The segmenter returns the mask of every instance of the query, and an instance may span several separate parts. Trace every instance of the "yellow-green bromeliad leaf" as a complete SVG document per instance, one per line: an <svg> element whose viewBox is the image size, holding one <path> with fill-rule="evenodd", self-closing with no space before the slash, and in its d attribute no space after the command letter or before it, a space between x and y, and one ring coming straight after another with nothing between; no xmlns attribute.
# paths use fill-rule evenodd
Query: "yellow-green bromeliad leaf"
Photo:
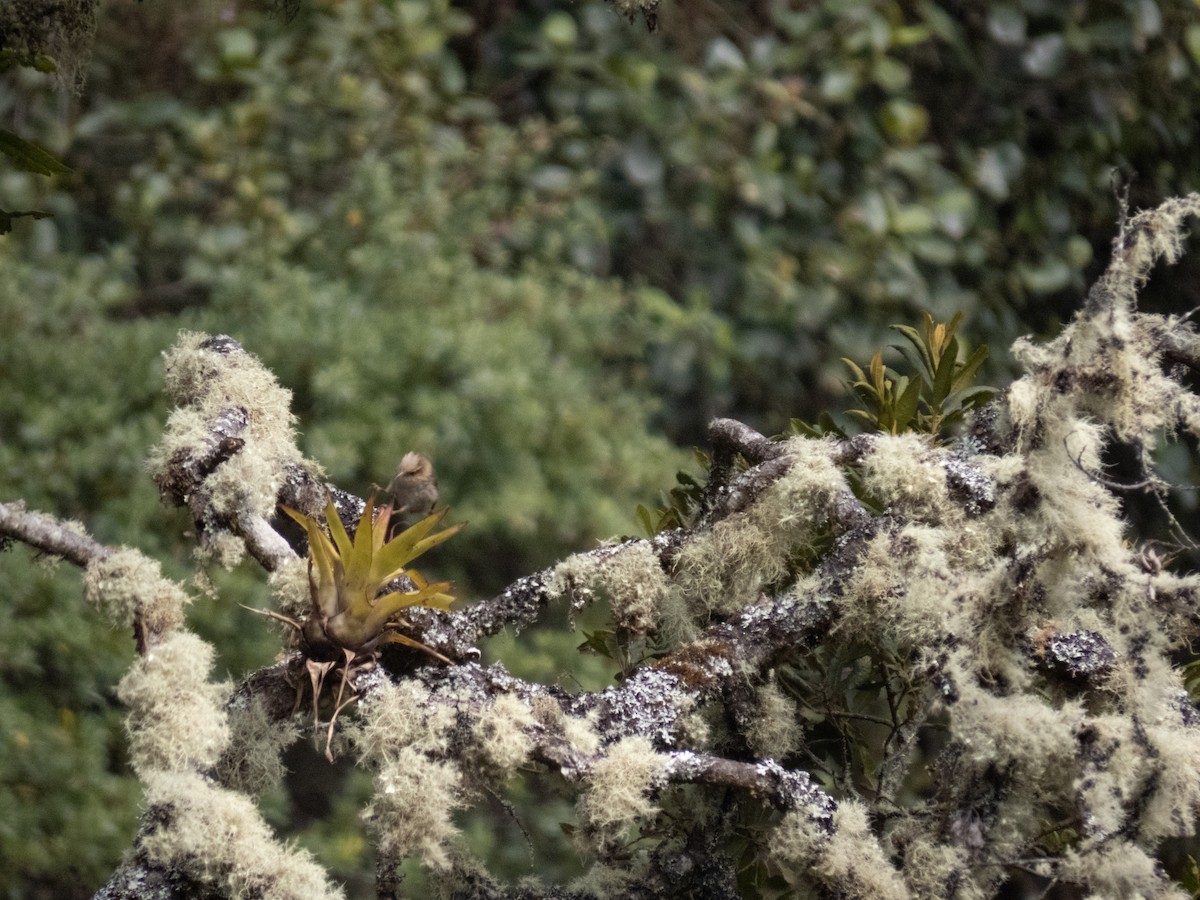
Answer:
<svg viewBox="0 0 1200 900"><path fill-rule="evenodd" d="M416 643L387 630L397 623L397 613L412 606L423 606L446 610L453 600L448 582L427 583L418 571L405 568L411 561L461 531L462 523L435 532L448 510L436 512L387 541L392 509L390 505L382 507L376 516L373 496L367 503L351 539L331 501L324 509L328 535L317 520L285 507L283 511L299 523L308 534L310 559L316 575L311 615L318 618L326 636L346 650L368 650L381 642ZM400 576L408 576L416 589L379 594L385 586Z"/></svg>

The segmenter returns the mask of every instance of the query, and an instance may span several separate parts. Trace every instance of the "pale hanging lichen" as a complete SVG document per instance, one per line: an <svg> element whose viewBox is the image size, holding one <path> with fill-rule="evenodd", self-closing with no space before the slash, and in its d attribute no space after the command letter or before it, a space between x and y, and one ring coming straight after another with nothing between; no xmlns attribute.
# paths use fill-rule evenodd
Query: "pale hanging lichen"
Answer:
<svg viewBox="0 0 1200 900"><path fill-rule="evenodd" d="M131 765L140 776L154 770L173 771L205 770L215 766L229 739L228 723L222 706L231 686L208 682L214 653L213 648L195 635L183 630L177 630L153 646L135 662L118 686L118 696L128 708L126 727L129 734Z"/></svg>
<svg viewBox="0 0 1200 900"><path fill-rule="evenodd" d="M807 885L817 881L838 885L841 895L856 900L907 900L911 896L900 874L883 852L871 829L865 809L857 803L843 802L833 814L833 829L829 831L815 824L806 811L787 812L782 820L765 838L765 858L791 885Z"/></svg>
<svg viewBox="0 0 1200 900"><path fill-rule="evenodd" d="M553 596L564 596L576 610L600 599L610 602L614 623L629 635L646 635L658 627L663 617L663 609L672 591L672 586L658 557L644 541L613 547L609 554L581 554L568 558L554 569L546 590Z"/></svg>
<svg viewBox="0 0 1200 900"><path fill-rule="evenodd" d="M223 785L253 795L258 795L279 783L285 774L282 754L301 732L295 717L280 721L279 715L271 713L262 697L254 695L248 697L240 696L227 708L231 739L217 766L217 773Z"/></svg>
<svg viewBox="0 0 1200 900"><path fill-rule="evenodd" d="M1160 864L1142 848L1130 841L1117 839L1106 842L1098 846L1067 850L1054 871L1056 879L1067 884L1086 884L1090 889L1086 900L1127 900L1191 900L1192 895L1175 884L1165 875Z"/></svg>
<svg viewBox="0 0 1200 900"><path fill-rule="evenodd" d="M786 451L791 463L786 473L769 486L749 509L715 523L709 531L695 536L680 553L673 570L673 579L699 620L705 620L713 613L729 614L757 600L759 591L788 575L796 551L817 543L829 520L829 508L835 493L847 489L844 475L831 459L833 443L796 438L788 442Z"/></svg>
<svg viewBox="0 0 1200 900"><path fill-rule="evenodd" d="M309 613L311 609L311 592L308 560L297 556L271 572L268 581L274 603L274 609L281 615L298 619ZM289 636L295 633L295 629L289 627L284 630Z"/></svg>
<svg viewBox="0 0 1200 900"><path fill-rule="evenodd" d="M161 564L136 550L124 548L94 561L87 567L84 580L85 597L116 627L129 627L138 618L148 631L164 633L182 624L185 606L191 602L183 589L162 575Z"/></svg>
<svg viewBox="0 0 1200 900"><path fill-rule="evenodd" d="M663 786L661 781L667 769L668 758L655 752L650 741L643 737L628 737L611 746L603 758L595 764L591 772L589 789L579 798L579 813L586 835L602 852L620 838L626 828L637 822L652 819L660 810L651 796Z"/></svg>
<svg viewBox="0 0 1200 900"><path fill-rule="evenodd" d="M944 472L929 436L910 432L898 435L882 433L873 436L868 450L859 463L864 492L878 499L885 508L922 521L938 523L957 512L959 506L950 499Z"/></svg>
<svg viewBox="0 0 1200 900"><path fill-rule="evenodd" d="M448 751L449 731L454 727L456 715L453 706L434 702L427 688L413 679L396 683L384 681L370 692L369 700L362 705L360 723L348 733L362 759L391 762L400 749L410 747L420 752L437 755Z"/></svg>
<svg viewBox="0 0 1200 900"><path fill-rule="evenodd" d="M162 441L152 449L147 463L161 490L190 505L201 527L197 553L226 567L235 564L244 552L240 541L231 541L230 529L241 516L271 517L290 467L304 467L315 472L317 467L305 461L296 447L290 392L280 386L272 373L230 338L184 331L164 358L166 390L176 405L169 418Z"/></svg>
<svg viewBox="0 0 1200 900"><path fill-rule="evenodd" d="M114 624L135 625L141 654L118 685L118 696L128 709L126 720L131 765L144 784L149 811L138 839L138 855L153 864L177 871L231 898L340 898L343 894L328 883L322 870L306 854L279 846L248 797L215 784L207 773L222 772L231 784L258 791L281 773L279 754L294 733L290 727L271 720L256 697L236 711L233 742L225 703L231 685L209 682L214 655L212 646L180 627L188 597L182 588L162 576L160 564L135 551L122 550L97 557L86 569L85 594Z"/></svg>
<svg viewBox="0 0 1200 900"><path fill-rule="evenodd" d="M361 723L349 734L363 762L376 767L374 798L363 815L378 835L380 852L397 859L417 853L425 865L438 871L451 867L460 832L453 821L453 811L466 805L462 774L458 766L444 758L450 752L449 736L457 718L453 704L436 702L419 682L409 680L398 684L383 680L361 709Z"/></svg>
<svg viewBox="0 0 1200 900"><path fill-rule="evenodd" d="M433 759L411 746L394 750L380 767L374 781L374 798L363 815L378 835L380 852L399 859L416 853L425 865L436 871L451 868L454 849L459 839L459 832L453 821L453 811L466 805L463 797L461 772L453 763Z"/></svg>
<svg viewBox="0 0 1200 900"><path fill-rule="evenodd" d="M481 768L486 768L492 781L502 781L528 760L534 748L533 742L525 730L534 724L535 720L528 703L513 694L504 694L497 697L480 711L474 733L474 743Z"/></svg>
<svg viewBox="0 0 1200 900"><path fill-rule="evenodd" d="M323 871L306 851L282 847L274 838L252 801L242 794L217 787L199 774L186 772L151 772L143 774L150 823L139 837L139 850L153 863L178 870L234 900L296 900L341 900L343 892L329 883Z"/></svg>
<svg viewBox="0 0 1200 900"><path fill-rule="evenodd" d="M750 722L746 731L746 737L752 750L762 759L784 759L803 745L804 739L796 702L781 690L773 672L769 679L756 690L757 715Z"/></svg>
<svg viewBox="0 0 1200 900"><path fill-rule="evenodd" d="M570 745L585 754L593 754L599 749L600 739L593 722L588 719L575 716L563 715L560 721L562 733Z"/></svg>

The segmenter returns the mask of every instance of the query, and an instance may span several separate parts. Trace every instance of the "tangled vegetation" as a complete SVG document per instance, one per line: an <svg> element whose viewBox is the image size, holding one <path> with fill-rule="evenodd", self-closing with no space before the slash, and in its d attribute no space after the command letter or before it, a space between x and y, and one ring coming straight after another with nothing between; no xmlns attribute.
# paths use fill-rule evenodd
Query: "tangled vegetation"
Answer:
<svg viewBox="0 0 1200 900"><path fill-rule="evenodd" d="M1135 300L1158 259L1178 260L1186 218L1200 215L1200 193L1128 218L1113 245L1113 260L1072 322L1051 342L1015 347L1026 374L971 416L957 441L899 429L771 440L730 419L711 423L712 466L691 522L644 539L611 543L519 580L495 596L447 613L442 590L410 570L408 593L383 593L408 561L454 532L431 533L436 516L387 541L388 517L367 504L352 540L332 503L326 506L330 536L303 514L313 573L276 529L247 472L274 489L282 507L311 507L319 496L347 497L296 452L285 452L290 417L262 412L238 385L259 383L266 410L287 399L258 361L230 338L184 334L175 352L193 375L172 381L180 411L209 394L232 403L181 429L179 412L155 476L166 495L186 498L203 546L238 541L276 580L275 596L311 610L299 648L235 685L211 681L213 647L186 628L187 593L136 550L110 548L52 517L0 503L0 535L86 567L86 594L115 624L132 624L139 656L120 684L133 763L147 798L132 854L97 896L339 897L343 893L310 857L276 841L253 800L281 775L280 754L296 737L299 675L308 666L315 713L323 708L316 674L332 640L346 649L342 685L358 703L325 703L331 741L373 775L373 793L363 813L378 846L377 894L401 896L404 860L417 860L435 896L552 898L806 896L813 892L849 898L991 898L1013 888L1103 898L1189 898L1195 873L1170 842L1194 839L1200 807L1200 715L1177 657L1200 633L1200 581L1129 539L1117 485L1104 472L1106 447L1133 446L1147 466L1140 490L1168 490L1147 461L1163 436L1200 436L1200 403L1187 374L1200 370L1200 333L1184 318L1138 312ZM467 849L454 812L481 803L518 775L548 781L577 800L571 836L591 867L566 885L531 876L507 885ZM479 663L478 641L504 627L525 627L561 603L579 611L603 601L611 608L616 644L653 646L604 689L568 691ZM361 651L390 637L429 652L380 660ZM334 626L343 611L375 627L350 639ZM928 327L924 338L947 348L947 328ZM400 635L391 617L397 604L410 608Z"/></svg>
<svg viewBox="0 0 1200 900"><path fill-rule="evenodd" d="M686 593L652 568L645 542L612 559L568 555L635 528L636 504L648 534L697 525L712 501L704 487L734 480L746 463L709 435L708 422L731 414L758 431L849 441L856 424L822 414L842 407L846 358L868 365L893 323L964 316L956 338L992 348L975 381L1006 386L1019 366L1004 349L1021 333L1055 334L1105 264L1122 192L1142 207L1193 190L1200 93L1200 12L1191 0L1086 3L703 0L654 4L468 0L325 0L219 4L15 1L0 16L0 111L23 144L0 132L0 258L0 348L0 496L78 522L103 545L136 547L144 556L114 555L114 567L156 568L187 597L186 626L214 648L214 677L240 679L272 663L280 636L237 606L269 606L255 562L288 557L267 529L238 537L230 529L267 521L286 482L302 512L320 517L326 480L365 498L411 449L435 459L445 498L472 530L438 549L431 569L466 598L490 597L531 571L589 604L570 615L560 603L518 637L508 628L479 642L483 665L500 660L523 681L600 692L704 633L698 610L725 617L738 606L711 571L693 571ZM144 804L117 686L137 647L77 599L76 574L0 553L0 785L0 892L13 900L84 897L107 878L133 837ZM254 698L228 732L228 785L253 793L274 832L305 847L353 895L373 891L377 856L357 817L376 790L347 752L332 769ZM446 817L493 872L512 881L532 871L563 885L582 874L575 794L518 766L496 796ZM212 438L230 454L207 480L147 480L144 458L163 476L173 452L200 440L220 407L165 399L178 374L156 363L181 332L232 335L261 377L247 392L256 420L230 415ZM847 715L815 726L826 693L868 698L887 667L854 648L779 669L760 693L766 709L798 709L794 724L765 715L747 732L757 754L777 757L809 726L818 729L820 764L837 773L844 733L884 726ZM771 578L817 565L839 540L830 525L759 521L730 584L755 584L754 562L795 538ZM1189 442L1115 443L1101 456L1109 483L1142 484L1151 461L1174 483L1195 478ZM1197 507L1194 494L1119 491L1127 541L1166 536ZM853 494L873 514L928 482L924 468L884 483L878 456L841 468ZM1196 252L1141 291L1145 312L1196 307ZM311 604L303 564L275 567L269 585L274 610L299 620ZM911 423L953 450L958 425L936 423L932 376ZM184 602L165 589L142 613L150 633L184 621ZM526 738L510 733L472 765L507 768ZM707 447L659 511L650 499L688 459L685 446ZM1150 542L1144 564L1186 571L1194 556ZM884 379L921 378L921 365L884 356ZM132 614L138 595L124 592L103 607L106 616ZM1165 848L1171 874L1187 872L1186 849ZM514 709L514 699L479 720L485 734ZM1073 846L1071 823L1049 832L1050 844ZM983 397L945 395L951 416ZM56 37L38 11L61 13ZM264 740L283 755L244 750ZM619 571L643 573L634 590ZM854 714L890 718L884 706Z"/></svg>

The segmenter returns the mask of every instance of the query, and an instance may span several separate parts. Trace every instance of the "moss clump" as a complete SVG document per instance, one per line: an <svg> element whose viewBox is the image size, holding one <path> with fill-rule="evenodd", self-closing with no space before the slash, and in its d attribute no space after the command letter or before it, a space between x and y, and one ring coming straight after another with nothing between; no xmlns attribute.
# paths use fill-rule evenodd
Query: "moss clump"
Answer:
<svg viewBox="0 0 1200 900"><path fill-rule="evenodd" d="M961 878L959 873L969 867L971 851L964 847L936 843L924 836L908 839L910 835L904 835L903 850L905 880L913 898L937 898L945 896L948 885L954 884L956 900L987 900L992 894L979 889L969 881ZM892 832L892 844L898 844L897 838L902 835ZM902 825L897 831L902 833L908 830Z"/></svg>
<svg viewBox="0 0 1200 900"><path fill-rule="evenodd" d="M899 900L910 896L899 874L882 850L870 827L866 809L856 802L843 802L833 816L834 833L817 861L817 868L823 875L826 883L843 885L847 896L856 900Z"/></svg>
<svg viewBox="0 0 1200 900"><path fill-rule="evenodd" d="M1043 554L1056 551L1085 552L1102 561L1122 558L1126 552L1123 523L1118 502L1095 477L1101 472L1100 455L1104 445L1103 431L1095 423L1084 421L1064 409L1051 421L1039 427L1039 447L992 461L989 465L1005 503L994 518L1008 536L1031 550Z"/></svg>

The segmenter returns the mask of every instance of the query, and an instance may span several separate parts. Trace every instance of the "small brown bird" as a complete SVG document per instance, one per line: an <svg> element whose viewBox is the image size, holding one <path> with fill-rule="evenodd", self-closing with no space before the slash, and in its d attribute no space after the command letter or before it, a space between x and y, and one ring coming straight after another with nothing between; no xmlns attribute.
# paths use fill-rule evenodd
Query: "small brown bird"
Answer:
<svg viewBox="0 0 1200 900"><path fill-rule="evenodd" d="M390 495L394 504L393 521L397 530L405 528L430 514L439 497L434 467L430 459L418 452L408 452L401 461L397 473L385 489L385 495Z"/></svg>

